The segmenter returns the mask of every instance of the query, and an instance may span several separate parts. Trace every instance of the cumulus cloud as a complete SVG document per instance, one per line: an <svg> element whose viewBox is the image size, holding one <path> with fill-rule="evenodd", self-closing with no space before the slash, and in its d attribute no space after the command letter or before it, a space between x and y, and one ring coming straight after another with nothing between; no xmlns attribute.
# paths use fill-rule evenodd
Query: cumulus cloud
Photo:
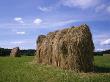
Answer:
<svg viewBox="0 0 110 82"><path fill-rule="evenodd" d="M109 12L110 14L110 6L107 7L107 12Z"/></svg>
<svg viewBox="0 0 110 82"><path fill-rule="evenodd" d="M110 39L108 39L103 41L102 40L101 45L110 45Z"/></svg>
<svg viewBox="0 0 110 82"><path fill-rule="evenodd" d="M103 51L104 51L104 49L97 49L94 51L100 51L98 52Z"/></svg>
<svg viewBox="0 0 110 82"><path fill-rule="evenodd" d="M50 21L42 23L43 26L40 28L45 28L50 29L48 28L52 29L51 28L56 30L57 29L61 29L59 28L70 24L73 23L81 21L82 20L77 20L73 19L75 20L71 19L69 20L61 20L57 21L59 20L55 21ZM44 27L45 26L47 27Z"/></svg>
<svg viewBox="0 0 110 82"><path fill-rule="evenodd" d="M26 42L22 41L14 41L9 43L13 44L24 44Z"/></svg>
<svg viewBox="0 0 110 82"><path fill-rule="evenodd" d="M43 12L46 12L51 11L52 7L40 7L42 6L38 7L39 10Z"/></svg>
<svg viewBox="0 0 110 82"><path fill-rule="evenodd" d="M97 6L95 10L97 12L104 11L106 9L106 5L104 4Z"/></svg>
<svg viewBox="0 0 110 82"><path fill-rule="evenodd" d="M16 32L16 34L21 35L25 35L27 33L25 32L21 31L23 32Z"/></svg>
<svg viewBox="0 0 110 82"><path fill-rule="evenodd" d="M20 17L15 17L14 19L15 21L20 23L24 23L23 19Z"/></svg>
<svg viewBox="0 0 110 82"><path fill-rule="evenodd" d="M33 23L37 25L40 25L42 22L42 20L38 18L34 20Z"/></svg>
<svg viewBox="0 0 110 82"><path fill-rule="evenodd" d="M33 41L30 39L25 39L21 40L17 40L13 41L15 40L7 42L9 44L17 45L17 44L21 45L34 43L34 39Z"/></svg>
<svg viewBox="0 0 110 82"><path fill-rule="evenodd" d="M94 12L101 12L110 13L110 5L109 5L103 2L105 1L101 0L93 0L95 1L91 0L61 0L61 4L68 7L75 8L87 9L92 8L96 11Z"/></svg>
<svg viewBox="0 0 110 82"><path fill-rule="evenodd" d="M104 11L102 12L110 13L110 6L105 4L100 4L102 5L98 5L95 9L96 12L101 12Z"/></svg>
<svg viewBox="0 0 110 82"><path fill-rule="evenodd" d="M85 9L96 6L96 5L100 3L100 1L98 0L93 0L95 1L91 0L61 0L62 4L69 7L76 7L80 8Z"/></svg>
<svg viewBox="0 0 110 82"><path fill-rule="evenodd" d="M72 19L68 20L58 21L52 24L52 25L57 26L61 26L66 25L72 23L78 22L82 20L70 20Z"/></svg>

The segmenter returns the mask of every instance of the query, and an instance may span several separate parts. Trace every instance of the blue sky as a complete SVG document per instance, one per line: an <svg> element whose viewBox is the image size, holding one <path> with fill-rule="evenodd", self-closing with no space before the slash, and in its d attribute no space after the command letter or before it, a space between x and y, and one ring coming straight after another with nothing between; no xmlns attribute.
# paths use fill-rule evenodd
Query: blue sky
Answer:
<svg viewBox="0 0 110 82"><path fill-rule="evenodd" d="M0 47L11 48L18 46L22 49L25 49L36 48L36 42L38 35L45 34L46 34L51 31L54 31L58 29L61 29L72 26L78 26L86 23L90 28L93 35L93 39L96 49L97 50L101 50L110 49L110 0L66 0L0 0Z"/></svg>

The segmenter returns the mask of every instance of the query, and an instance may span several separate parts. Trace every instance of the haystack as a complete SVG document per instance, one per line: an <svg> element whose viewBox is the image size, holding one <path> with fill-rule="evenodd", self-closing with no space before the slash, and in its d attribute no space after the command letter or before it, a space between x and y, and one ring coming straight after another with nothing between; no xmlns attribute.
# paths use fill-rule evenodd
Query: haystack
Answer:
<svg viewBox="0 0 110 82"><path fill-rule="evenodd" d="M16 47L12 49L10 55L12 57L20 57L21 55L20 56L20 51L19 47Z"/></svg>
<svg viewBox="0 0 110 82"><path fill-rule="evenodd" d="M58 67L65 69L66 69L85 72L92 71L93 69L93 58L94 60L93 56L94 46L92 39L92 35L89 28L85 23L84 25L82 25L78 27L73 27L64 29L60 31L51 32L49 33L45 36L46 35L41 35L38 37L37 44L36 58L37 63L44 64L46 64Z"/></svg>

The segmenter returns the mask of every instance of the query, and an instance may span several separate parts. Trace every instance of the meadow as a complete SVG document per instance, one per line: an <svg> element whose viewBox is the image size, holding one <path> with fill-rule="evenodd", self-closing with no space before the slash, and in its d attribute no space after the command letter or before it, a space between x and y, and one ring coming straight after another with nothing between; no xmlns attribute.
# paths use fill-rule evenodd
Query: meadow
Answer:
<svg viewBox="0 0 110 82"><path fill-rule="evenodd" d="M34 58L34 56L24 56L16 58L8 57L0 57L0 82L110 82L110 56L95 56L94 58L95 70L93 74L93 72L87 73L77 73L73 71L69 70L63 70L58 68L52 67L48 65L48 66L36 64L33 64L32 62Z"/></svg>

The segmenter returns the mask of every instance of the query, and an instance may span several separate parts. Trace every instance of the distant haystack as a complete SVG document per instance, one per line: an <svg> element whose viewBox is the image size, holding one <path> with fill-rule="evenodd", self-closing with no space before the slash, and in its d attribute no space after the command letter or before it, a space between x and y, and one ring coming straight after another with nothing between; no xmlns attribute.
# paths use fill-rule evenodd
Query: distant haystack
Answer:
<svg viewBox="0 0 110 82"><path fill-rule="evenodd" d="M42 35L41 35L38 37L37 44L36 58L38 59L34 60L38 62L36 63L47 64L51 65L65 69L69 69L77 71L81 71L85 72L92 71L93 69L93 55L94 45L92 40L92 36L89 28L87 25L82 25L78 27L73 27L64 29L60 31L51 32L46 35L48 36Z"/></svg>
<svg viewBox="0 0 110 82"><path fill-rule="evenodd" d="M22 55L19 54L20 50L19 47L16 47L12 49L10 55L10 56L15 57L20 57Z"/></svg>

